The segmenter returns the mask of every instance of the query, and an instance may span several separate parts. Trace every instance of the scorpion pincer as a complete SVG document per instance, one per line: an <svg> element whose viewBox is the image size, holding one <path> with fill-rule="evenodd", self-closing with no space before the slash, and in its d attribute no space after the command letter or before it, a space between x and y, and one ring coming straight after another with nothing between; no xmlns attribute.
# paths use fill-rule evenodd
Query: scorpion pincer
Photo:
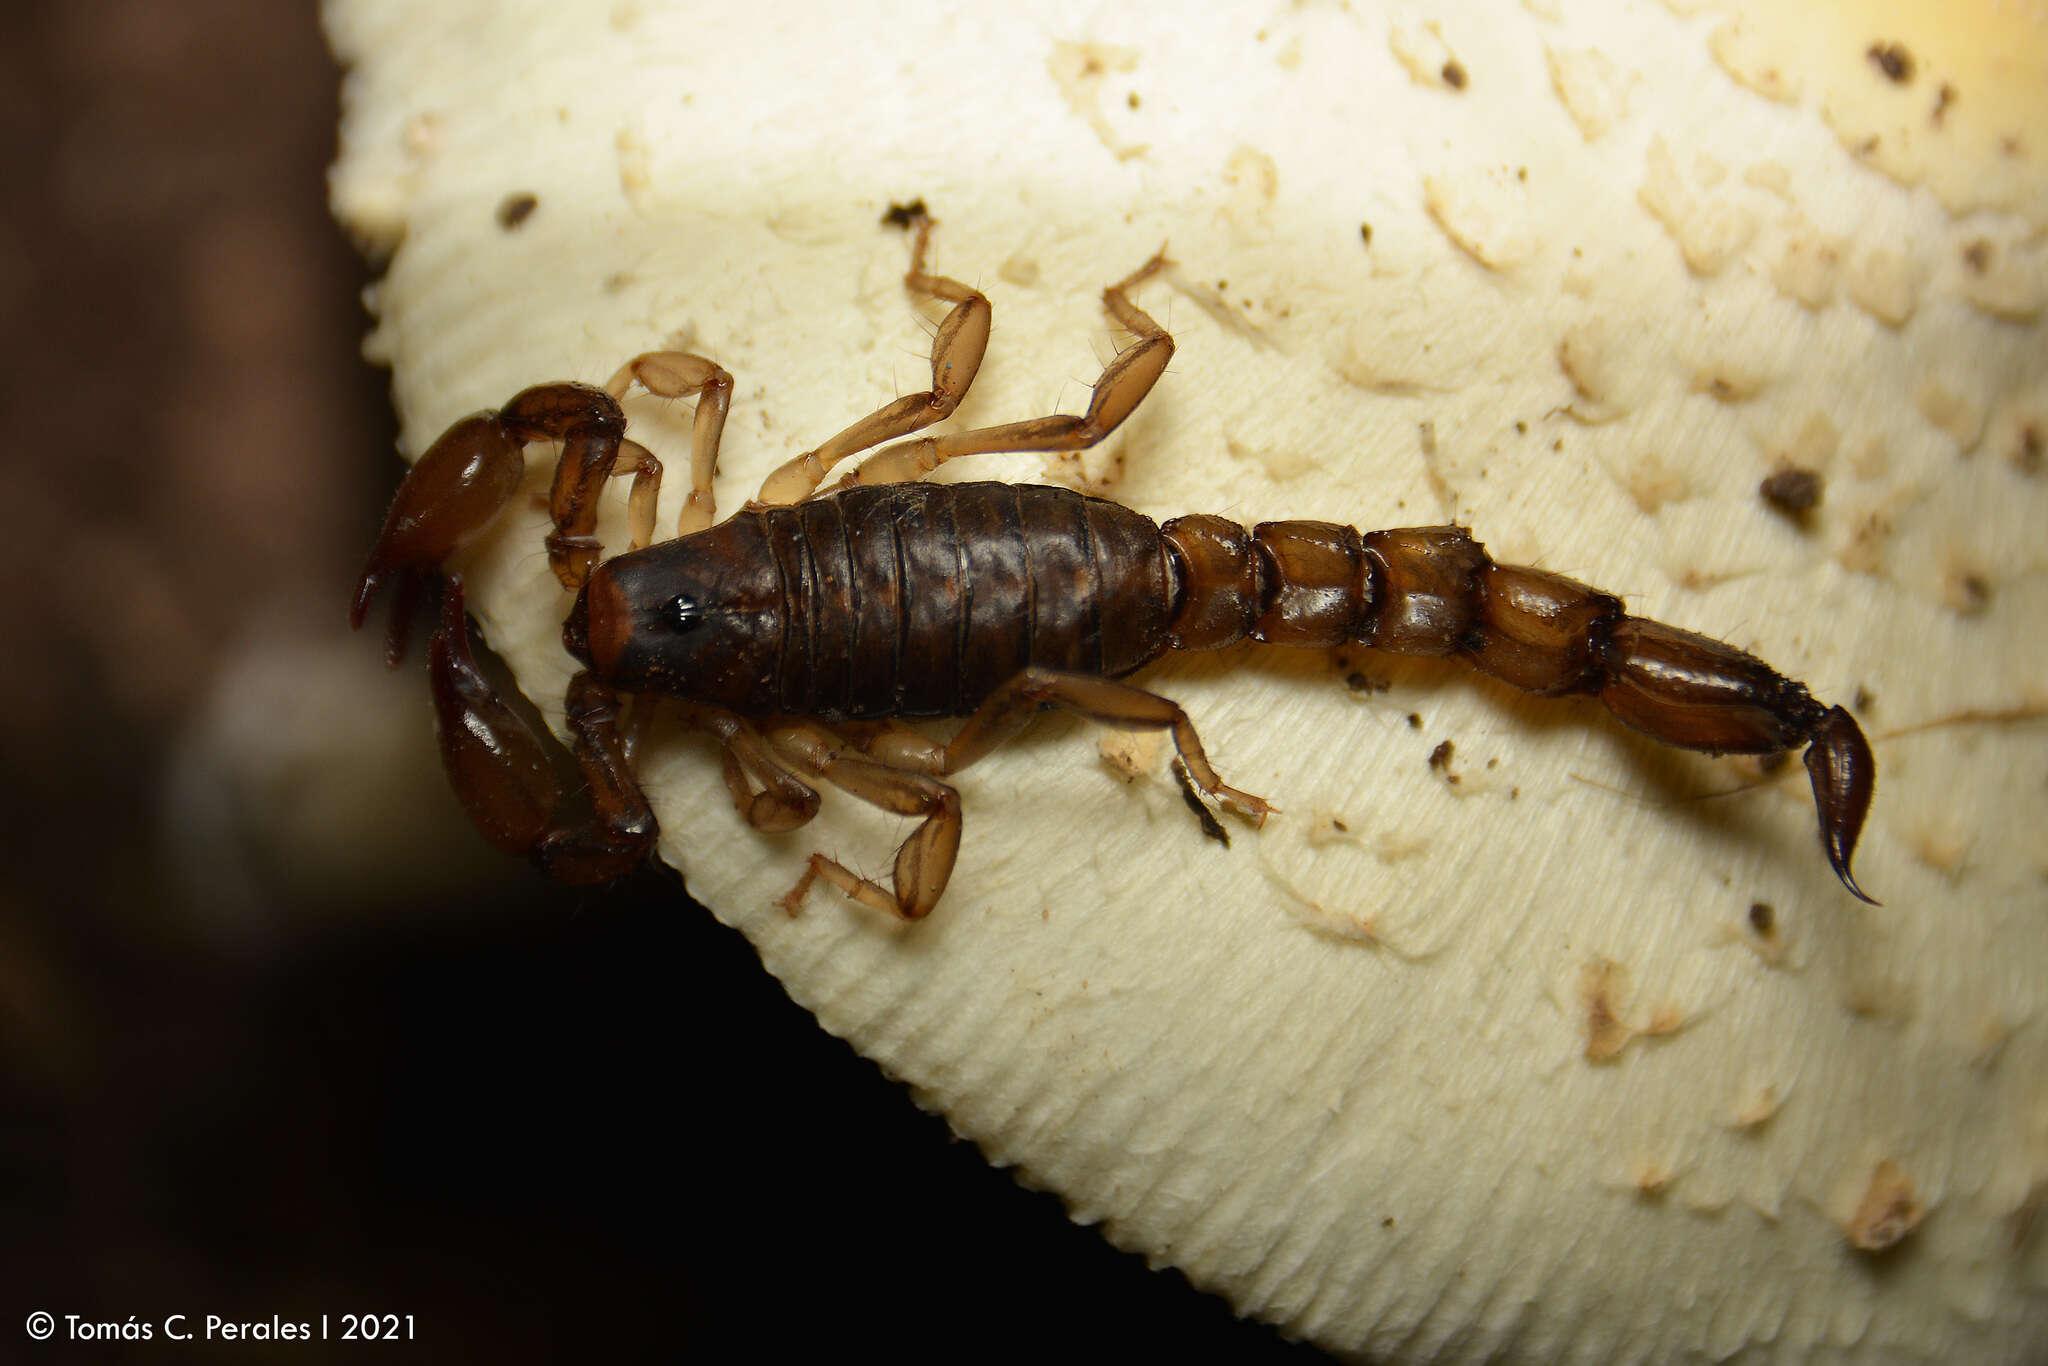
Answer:
<svg viewBox="0 0 2048 1366"><path fill-rule="evenodd" d="M1085 415L1047 417L946 435L911 437L955 410L973 380L990 337L990 303L980 292L924 269L932 222L918 210L897 215L916 232L908 287L952 304L932 344L932 389L893 401L770 474L755 504L714 525L711 481L733 380L703 357L658 351L629 361L603 389L565 381L523 390L502 409L462 419L437 440L402 483L351 604L357 627L382 584L397 585L387 656L396 664L412 602L438 588L442 606L428 665L445 768L486 838L566 881L610 881L650 854L658 827L626 759L620 693L678 698L684 720L718 738L725 781L743 818L765 832L797 828L817 811L819 780L890 811L918 818L884 887L817 853L784 901L792 911L820 876L860 902L913 920L932 911L948 883L962 829L959 795L944 779L976 761L1047 704L1117 727L1168 730L1194 786L1240 816L1261 822L1271 807L1219 779L1181 706L1123 680L1169 650L1215 650L1246 640L1313 649L1357 644L1398 654L1455 657L1530 694L1596 696L1625 724L1667 744L1709 753L1775 754L1804 745L1826 856L1846 889L1867 902L1849 867L1874 789L1874 756L1854 717L1730 645L1625 613L1621 599L1544 570L1497 563L1458 525L1370 531L1318 520L1243 525L1207 514L1156 522L1118 504L1055 486L915 482L946 459L988 451L1079 451L1105 438L1145 397L1173 354L1173 341L1128 295L1165 263L1158 257L1103 293L1109 314L1138 338L1104 369ZM544 741L494 690L472 657L461 586L445 563L487 529L520 484L525 445L560 441L547 547L554 574L577 594L563 641L583 666L567 692L567 726L590 809L570 815ZM627 436L619 401L635 381L656 395L697 397L689 492L676 538L652 544L659 462ZM604 481L630 473L633 550L604 561L593 534ZM949 741L935 742L900 721L941 715L967 718ZM888 442L826 492L818 489L835 463Z"/></svg>

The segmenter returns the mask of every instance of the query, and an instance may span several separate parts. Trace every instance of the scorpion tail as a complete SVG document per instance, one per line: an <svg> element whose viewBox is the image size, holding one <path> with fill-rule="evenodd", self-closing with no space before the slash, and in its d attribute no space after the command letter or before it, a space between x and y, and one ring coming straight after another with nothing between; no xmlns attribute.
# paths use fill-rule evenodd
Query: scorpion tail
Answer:
<svg viewBox="0 0 2048 1366"><path fill-rule="evenodd" d="M1851 714L1842 706L1827 707L1812 698L1805 687L1735 647L1652 621L1626 616L1610 625L1603 654L1606 676L1599 691L1603 701L1627 724L1670 744L1711 753L1771 754L1806 744L1805 762L1812 779L1823 845L1834 871L1849 892L1869 904L1878 904L1855 882L1849 864L1868 811L1875 785L1875 762L1870 746Z"/></svg>
<svg viewBox="0 0 2048 1366"><path fill-rule="evenodd" d="M1810 774L1823 842L1830 864L1848 891L1862 901L1873 906L1881 904L1862 890L1851 873L1850 861L1866 818L1874 787L1874 757L1865 736L1851 714L1838 704L1829 710L1819 724L1803 757Z"/></svg>

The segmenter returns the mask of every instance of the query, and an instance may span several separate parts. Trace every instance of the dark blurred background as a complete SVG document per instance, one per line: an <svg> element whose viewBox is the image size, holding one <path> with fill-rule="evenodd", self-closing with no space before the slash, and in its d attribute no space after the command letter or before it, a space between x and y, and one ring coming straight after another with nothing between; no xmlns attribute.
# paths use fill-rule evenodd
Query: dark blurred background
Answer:
<svg viewBox="0 0 2048 1366"><path fill-rule="evenodd" d="M311 6L266 0L73 0L0 12L10 71L0 90L7 173L0 265L11 524L0 720L9 875L0 886L0 1212L0 1360L463 1360L881 1350L901 1359L1142 1353L1250 1360L1311 1357L1069 1223L1052 1196L1024 1191L788 1002L748 949L657 870L595 896L550 889L470 836L437 777L418 665L387 678L374 641L343 630L345 596L399 472L384 379L358 358L365 271L325 212L339 86ZM70 1342L63 1321L308 1320L371 1311L413 1316L411 1345ZM34 1309L58 1316L57 1337L34 1343L23 1325Z"/></svg>

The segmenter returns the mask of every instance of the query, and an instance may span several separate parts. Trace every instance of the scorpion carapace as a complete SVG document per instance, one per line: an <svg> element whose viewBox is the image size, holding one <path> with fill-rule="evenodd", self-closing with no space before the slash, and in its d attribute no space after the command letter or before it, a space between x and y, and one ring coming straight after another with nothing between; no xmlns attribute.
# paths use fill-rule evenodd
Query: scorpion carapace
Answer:
<svg viewBox="0 0 2048 1366"><path fill-rule="evenodd" d="M962 831L959 796L947 782L1048 704L1118 727L1168 730L1193 783L1218 803L1255 822L1272 810L1262 799L1222 783L1181 707L1122 679L1171 649L1213 650L1248 640L1316 649L1356 644L1400 654L1463 657L1481 671L1530 694L1597 696L1622 722L1667 744L1712 753L1806 752L1826 855L1847 890L1867 902L1849 867L1873 792L1875 759L1855 719L1735 647L1625 613L1620 599L1543 570L1499 564L1460 526L1371 531L1318 520L1240 524L1203 514L1157 523L1119 504L1053 486L913 482L945 459L984 451L1081 450L1107 436L1150 390L1173 352L1172 339L1127 296L1166 263L1158 257L1103 294L1111 315L1137 336L1098 379L1088 413L901 440L952 413L971 383L989 338L990 306L976 290L924 271L931 222L918 216L909 287L953 304L933 343L933 389L889 404L770 474L757 503L714 526L711 481L732 378L709 360L654 352L628 363L605 388L549 383L457 424L431 447L403 484L351 605L358 626L381 582L399 581L388 655L396 662L409 602L422 587L446 581L429 667L445 765L473 820L502 849L530 854L551 875L585 882L623 876L651 853L657 827L627 760L618 693L675 698L683 719L719 739L725 782L742 816L766 832L797 828L817 811L817 779L919 822L899 848L888 888L819 853L783 901L792 911L820 876L860 902L913 919L929 913L945 889ZM460 585L444 564L490 525L520 483L525 443L562 441L546 545L555 574L578 593L564 626L564 645L584 666L571 683L567 726L592 810L569 819L542 741L492 690L471 657ZM628 438L618 400L635 381L659 395L698 395L691 489L677 538L651 545L659 462ZM631 551L604 561L593 537L599 490L613 474L633 474ZM943 744L899 722L931 715L967 718ZM839 460L894 439L825 493L818 486Z"/></svg>

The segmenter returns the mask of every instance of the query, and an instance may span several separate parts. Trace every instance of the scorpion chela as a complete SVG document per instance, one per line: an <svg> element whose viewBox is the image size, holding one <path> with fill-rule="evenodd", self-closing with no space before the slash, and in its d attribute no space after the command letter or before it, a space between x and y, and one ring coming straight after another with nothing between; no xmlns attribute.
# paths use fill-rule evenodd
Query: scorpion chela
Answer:
<svg viewBox="0 0 2048 1366"><path fill-rule="evenodd" d="M358 628L382 584L396 588L386 657L397 663L414 601L440 589L428 666L445 769L474 822L490 841L566 881L607 881L628 873L651 853L658 826L628 762L620 693L675 697L685 720L720 741L723 777L742 816L760 831L793 830L817 811L817 781L919 821L898 849L889 888L817 853L784 901L792 911L820 876L857 901L912 920L930 913L946 888L962 832L961 800L947 779L987 753L1044 706L1058 706L1113 727L1168 730L1192 784L1225 808L1261 823L1272 807L1220 780L1180 705L1122 680L1169 650L1215 650L1242 641L1461 657L1486 674L1535 695L1595 694L1623 723L1668 744L1710 753L1777 754L1805 744L1823 846L1844 887L1864 901L1849 864L1874 791L1874 756L1854 717L1733 646L1625 613L1622 600L1549 571L1496 563L1462 526L1367 531L1300 519L1246 526L1209 514L1156 522L1116 503L1056 486L915 482L944 461L978 452L1079 452L1110 434L1149 392L1175 351L1171 336L1131 301L1131 291L1166 264L1162 255L1103 292L1109 314L1137 338L1103 370L1084 416L1057 415L939 436L910 436L953 413L974 380L991 332L991 304L980 291L925 270L932 220L916 209L891 215L915 234L908 288L952 305L931 345L932 389L897 399L769 474L755 503L715 525L712 480L733 381L716 363L684 352L649 352L625 364L605 387L549 382L453 425L403 481L351 602ZM577 595L562 632L581 668L568 687L565 719L590 810L572 817L543 739L492 686L472 655L461 583L444 565L486 529L520 486L527 443L560 442L546 546L553 573ZM688 493L675 539L652 543L660 462L627 434L620 402L634 383L659 396L696 398ZM603 561L595 533L600 490L613 475L630 475L631 551ZM932 741L901 718L966 717L950 741ZM883 446L822 493L834 464Z"/></svg>

